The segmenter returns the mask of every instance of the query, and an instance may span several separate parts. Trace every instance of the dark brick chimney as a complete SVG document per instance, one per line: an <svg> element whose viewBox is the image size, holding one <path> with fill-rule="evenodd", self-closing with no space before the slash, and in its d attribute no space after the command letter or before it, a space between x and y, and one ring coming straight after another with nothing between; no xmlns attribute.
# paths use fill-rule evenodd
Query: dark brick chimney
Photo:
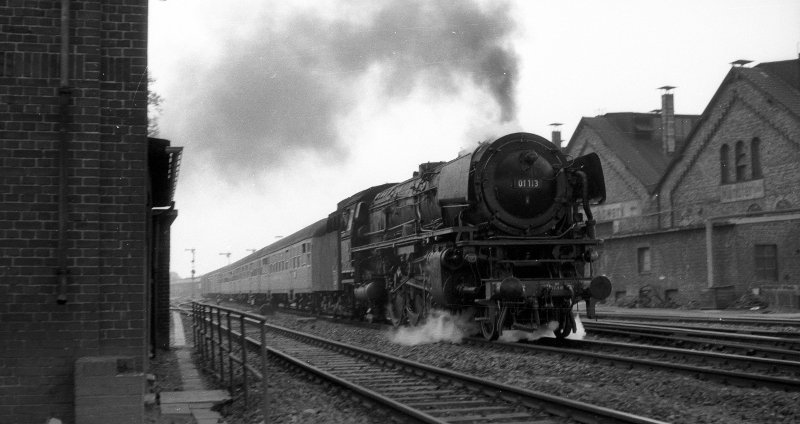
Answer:
<svg viewBox="0 0 800 424"><path fill-rule="evenodd" d="M663 152L668 155L670 155L674 153L676 149L676 135L674 105L673 95L670 91L676 87L670 86L665 86L658 88L665 91L662 95L661 122L662 144Z"/></svg>
<svg viewBox="0 0 800 424"><path fill-rule="evenodd" d="M561 145L562 141L560 127L563 124L559 123L552 123L549 125L553 127L553 129L551 135L551 140L553 144L560 149L563 147Z"/></svg>

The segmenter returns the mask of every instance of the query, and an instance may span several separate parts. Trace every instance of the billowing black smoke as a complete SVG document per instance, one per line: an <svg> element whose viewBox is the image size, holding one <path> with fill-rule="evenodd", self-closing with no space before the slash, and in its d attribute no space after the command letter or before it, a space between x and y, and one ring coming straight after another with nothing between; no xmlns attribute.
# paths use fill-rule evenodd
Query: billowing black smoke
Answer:
<svg viewBox="0 0 800 424"><path fill-rule="evenodd" d="M512 120L515 114L513 92L517 70L517 58L506 42L513 28L508 5L489 2L484 6L464 1L397 0L392 2L368 2L373 7L381 7L367 23L326 19L308 14L298 15L277 30L266 25L246 43L231 42L213 69L190 71L185 80L187 98L195 99L191 105L182 104L190 138L184 142L191 149L211 152L218 167L233 180L246 175L260 174L264 170L279 169L302 154L347 154L348 142L338 139L334 126L337 118L346 115L357 102L358 94L347 86L374 66L381 66L383 95L390 97L403 97L420 84L443 95L458 90L458 82L468 79L491 95L499 108L502 122Z"/></svg>

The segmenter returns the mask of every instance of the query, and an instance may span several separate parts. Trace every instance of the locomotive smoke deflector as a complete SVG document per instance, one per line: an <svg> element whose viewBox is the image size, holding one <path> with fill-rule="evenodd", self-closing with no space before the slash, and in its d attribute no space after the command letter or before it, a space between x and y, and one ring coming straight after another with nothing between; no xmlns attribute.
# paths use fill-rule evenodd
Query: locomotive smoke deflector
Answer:
<svg viewBox="0 0 800 424"><path fill-rule="evenodd" d="M606 197L606 190L604 182L604 176L601 163L599 157L596 153L591 153L577 158L572 163L572 168L585 174L587 183L586 186L586 196L588 201L593 204L600 204L604 202Z"/></svg>

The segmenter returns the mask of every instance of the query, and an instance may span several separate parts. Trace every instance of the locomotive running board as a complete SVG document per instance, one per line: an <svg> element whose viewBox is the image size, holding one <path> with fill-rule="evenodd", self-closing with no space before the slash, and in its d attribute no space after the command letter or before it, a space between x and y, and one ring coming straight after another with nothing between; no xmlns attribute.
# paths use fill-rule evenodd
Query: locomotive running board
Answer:
<svg viewBox="0 0 800 424"><path fill-rule="evenodd" d="M441 236L456 233L460 233L474 231L474 228L470 227L452 227L441 230L436 230L407 236L356 247L351 248L351 252L358 252L367 251L375 249L379 249L394 248L400 246L410 245L428 238Z"/></svg>
<svg viewBox="0 0 800 424"><path fill-rule="evenodd" d="M586 240L580 239L538 238L531 238L529 239L501 239L479 240L458 240L454 243L459 247L470 246L516 246L539 245L562 245L566 244L577 245L598 246L603 244L603 239L590 239ZM475 230L471 227L450 227L450 228L407 236L394 239L351 248L351 252L360 252L378 249L394 248L402 246L410 245L428 238L457 233L463 233Z"/></svg>
<svg viewBox="0 0 800 424"><path fill-rule="evenodd" d="M604 244L602 239L590 239L586 240L580 239L545 239L533 238L531 239L501 239L483 240L457 241L455 245L459 247L470 246L517 246L540 245L562 245L566 244L577 245L586 245L595 246Z"/></svg>

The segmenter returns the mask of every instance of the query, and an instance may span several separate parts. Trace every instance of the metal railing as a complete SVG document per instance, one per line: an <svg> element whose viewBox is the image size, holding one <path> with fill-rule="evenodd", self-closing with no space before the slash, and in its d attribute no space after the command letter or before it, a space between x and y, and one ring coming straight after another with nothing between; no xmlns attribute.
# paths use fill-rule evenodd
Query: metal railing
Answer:
<svg viewBox="0 0 800 424"><path fill-rule="evenodd" d="M265 317L215 305L197 302L192 302L192 322L195 350L199 355L204 369L214 375L232 394L235 387L240 387L243 392L243 401L246 409L249 402L249 382L253 378L262 382L262 394L261 399L264 422L268 422L269 408L267 376L267 353ZM260 340L253 339L246 334L248 326L259 333ZM256 369L250 362L259 363L261 370ZM259 347L257 352L251 347Z"/></svg>

